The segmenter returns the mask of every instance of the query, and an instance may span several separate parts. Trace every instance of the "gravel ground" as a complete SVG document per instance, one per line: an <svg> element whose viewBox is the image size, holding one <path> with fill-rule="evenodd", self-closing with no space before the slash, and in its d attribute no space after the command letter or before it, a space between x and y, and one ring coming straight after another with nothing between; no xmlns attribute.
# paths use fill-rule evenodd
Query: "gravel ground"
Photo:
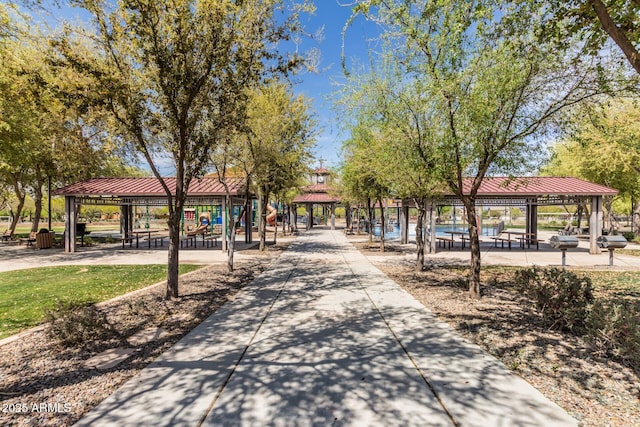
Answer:
<svg viewBox="0 0 640 427"><path fill-rule="evenodd" d="M98 306L98 311L106 317L109 327L95 333L94 338L79 347L65 348L43 330L27 334L20 339L0 347L0 426L69 426L171 346L228 300L268 266L286 245L280 244L270 248L267 254L240 261L236 258L234 274L227 274L225 265L211 265L181 277L179 286L181 297L167 302L163 297L167 285L163 283ZM103 351L118 347L135 347L135 353L114 368L103 370L85 368L83 362ZM134 346L126 342L126 338L151 326L157 326L168 332L158 339L145 344ZM250 250L242 254L256 255L258 251Z"/></svg>
<svg viewBox="0 0 640 427"><path fill-rule="evenodd" d="M411 255L403 256L403 250L391 246L383 257L376 247L369 249L367 244L357 244L361 251L371 259L373 263L439 317L457 330L461 335L474 342L499 359L510 369L521 376L574 417L584 426L640 426L640 377L637 372L613 360L595 356L584 341L576 336L548 330L537 315L527 308L515 293L490 285L483 286L483 299L474 301L468 297L465 280L466 274L462 264L443 265L433 265L428 271L414 272L414 259ZM500 277L483 277L483 282L502 281Z"/></svg>

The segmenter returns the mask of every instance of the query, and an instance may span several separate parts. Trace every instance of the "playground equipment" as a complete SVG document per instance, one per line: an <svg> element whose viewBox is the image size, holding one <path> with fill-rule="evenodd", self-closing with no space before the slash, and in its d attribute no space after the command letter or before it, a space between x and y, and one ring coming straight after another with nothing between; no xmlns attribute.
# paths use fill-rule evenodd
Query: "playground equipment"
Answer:
<svg viewBox="0 0 640 427"><path fill-rule="evenodd" d="M271 204L267 204L266 207L268 213L266 217L267 224L271 226L274 226L276 222L277 215L277 211Z"/></svg>
<svg viewBox="0 0 640 427"><path fill-rule="evenodd" d="M187 232L188 236L204 234L209 230L210 220L210 216L209 212L203 212L199 214L198 225L195 230Z"/></svg>

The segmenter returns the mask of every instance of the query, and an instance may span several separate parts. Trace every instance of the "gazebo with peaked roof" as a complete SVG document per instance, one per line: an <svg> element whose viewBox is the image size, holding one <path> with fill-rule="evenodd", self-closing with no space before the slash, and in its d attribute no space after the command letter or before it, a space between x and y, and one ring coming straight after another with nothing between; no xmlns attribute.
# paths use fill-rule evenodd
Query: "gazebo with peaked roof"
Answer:
<svg viewBox="0 0 640 427"><path fill-rule="evenodd" d="M306 226L309 230L313 225L313 209L314 205L321 205L325 209L328 207L330 214L333 215L335 211L335 205L341 202L340 198L332 194L335 191L331 181L332 177L330 171L322 166L314 170L311 176L311 184L303 188L303 194L296 196L293 201L295 214L296 210L295 205L305 205L307 216ZM335 223L332 218L331 229L335 229ZM296 217L293 221L297 221Z"/></svg>
<svg viewBox="0 0 640 427"><path fill-rule="evenodd" d="M476 206L526 206L526 233L533 233L537 239L537 206L543 206L573 204L591 204L591 209L589 225L590 241L590 253L597 254L601 252L596 239L602 235L603 215L603 197L617 195L618 191L612 188L571 177L553 177L538 176L534 177L488 177L484 179L477 193ZM462 202L453 193L445 193L433 200L432 206L462 206ZM408 242L408 210L411 202L404 202L401 218L401 242ZM470 178L464 178L463 187L465 194L469 194L472 182ZM436 226L435 215L431 214L430 229L434 231ZM436 233L431 233L430 247L435 250L435 240L432 236Z"/></svg>
<svg viewBox="0 0 640 427"><path fill-rule="evenodd" d="M65 210L66 214L65 229L65 252L75 252L76 228L76 217L77 207L81 205L110 205L121 206L120 227L123 236L129 236L133 229L133 208L137 206L167 206L168 202L166 193L160 181L154 177L143 177L141 178L95 178L68 185L56 190L51 194L65 197ZM222 221L225 226L228 222L226 211L226 200L227 192L224 186L217 177L204 177L191 181L187 194L186 205L213 205L222 206ZM247 194L244 189L244 180L240 178L231 178L226 181L233 205L242 205L247 198L253 198L252 194ZM172 194L175 194L176 178L162 178ZM245 239L251 239L251 223L247 221ZM246 212L246 218L251 218L251 212ZM221 246L226 250L226 239Z"/></svg>

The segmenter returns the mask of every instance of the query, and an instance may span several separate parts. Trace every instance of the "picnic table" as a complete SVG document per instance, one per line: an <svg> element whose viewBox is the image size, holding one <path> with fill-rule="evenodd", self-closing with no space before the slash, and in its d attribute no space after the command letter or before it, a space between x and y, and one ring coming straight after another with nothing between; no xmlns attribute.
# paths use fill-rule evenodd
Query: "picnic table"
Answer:
<svg viewBox="0 0 640 427"><path fill-rule="evenodd" d="M530 248L532 243L536 243L536 248L539 249L539 244L540 240L536 239L536 233L529 233L522 231L512 231L504 230L498 235L490 238L494 240L496 248L499 240L502 244L503 249L504 247L504 243L507 242L509 250L511 250L511 243L516 240L519 242L519 246L523 249L525 249L525 247Z"/></svg>
<svg viewBox="0 0 640 427"><path fill-rule="evenodd" d="M456 236L459 236L462 243L462 250L463 248L464 250L466 241L469 241L470 237L468 232L458 231L446 231L444 232L451 235L451 242L453 242L454 241Z"/></svg>
<svg viewBox="0 0 640 427"><path fill-rule="evenodd" d="M141 230L132 230L131 234L135 235L136 243L136 248L140 247L139 246L139 240L141 235L147 235L146 239L148 240L149 244L149 249L151 246L152 234L161 232L159 231L161 230L153 229L143 229L145 230L139 229Z"/></svg>

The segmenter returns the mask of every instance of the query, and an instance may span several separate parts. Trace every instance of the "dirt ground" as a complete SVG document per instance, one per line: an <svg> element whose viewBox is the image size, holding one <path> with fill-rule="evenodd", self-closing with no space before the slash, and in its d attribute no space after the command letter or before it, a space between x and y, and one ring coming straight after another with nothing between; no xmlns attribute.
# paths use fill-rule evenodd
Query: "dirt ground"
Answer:
<svg viewBox="0 0 640 427"><path fill-rule="evenodd" d="M384 255L379 252L378 246L359 243L358 247L379 268L422 303L442 320L448 323L462 335L502 361L508 368L521 376L578 420L582 426L640 426L640 376L637 372L615 361L594 355L585 341L570 334L548 330L536 313L532 312L517 293L509 288L513 272L506 269L501 273L483 276L482 299L475 300L468 297L466 280L467 270L464 264L440 260L425 271L415 271L413 258L398 256L407 254L405 249L389 244Z"/></svg>

